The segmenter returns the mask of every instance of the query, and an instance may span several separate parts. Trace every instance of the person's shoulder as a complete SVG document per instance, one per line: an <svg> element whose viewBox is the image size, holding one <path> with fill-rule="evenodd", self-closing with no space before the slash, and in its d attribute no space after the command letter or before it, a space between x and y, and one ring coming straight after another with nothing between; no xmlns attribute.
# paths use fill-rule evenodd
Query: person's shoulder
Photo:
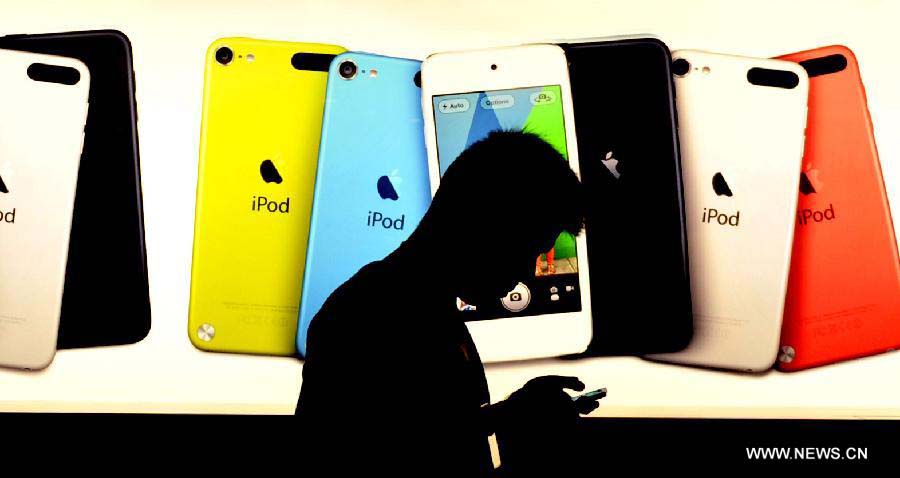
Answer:
<svg viewBox="0 0 900 478"><path fill-rule="evenodd" d="M383 260L374 261L362 267L352 276L339 287L335 292L345 289L356 289L371 290L378 287L383 283L382 278L388 274L387 268Z"/></svg>
<svg viewBox="0 0 900 478"><path fill-rule="evenodd" d="M382 261L375 261L362 267L352 276L331 293L323 305L321 311L335 312L348 309L355 310L366 305L369 297L376 297L383 294L383 287L390 281L386 277L385 267Z"/></svg>
<svg viewBox="0 0 900 478"><path fill-rule="evenodd" d="M388 312L385 303L389 303L393 289L389 275L384 264L380 261L376 261L363 267L334 291L327 299L311 321L308 333L308 349L312 351L314 342L319 344L339 342L342 354L349 357L369 349L365 344L383 343L385 335L391 335L399 326L395 311ZM391 320L382 320L386 314L390 314Z"/></svg>

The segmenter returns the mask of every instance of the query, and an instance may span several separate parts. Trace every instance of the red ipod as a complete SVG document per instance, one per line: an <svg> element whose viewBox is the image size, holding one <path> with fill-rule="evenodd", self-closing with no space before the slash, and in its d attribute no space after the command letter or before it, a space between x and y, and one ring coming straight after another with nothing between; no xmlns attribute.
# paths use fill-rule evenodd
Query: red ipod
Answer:
<svg viewBox="0 0 900 478"><path fill-rule="evenodd" d="M845 46L830 46L779 57L802 64L810 76L809 104L805 151L802 166L792 258L782 331L778 368L784 371L794 371L887 351L900 346L900 258L864 90L855 55Z"/></svg>

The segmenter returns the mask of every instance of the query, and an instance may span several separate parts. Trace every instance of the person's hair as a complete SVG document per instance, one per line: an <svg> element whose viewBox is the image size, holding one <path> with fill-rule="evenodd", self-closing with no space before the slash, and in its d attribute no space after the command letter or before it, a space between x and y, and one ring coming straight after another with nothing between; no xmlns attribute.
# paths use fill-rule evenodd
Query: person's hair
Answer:
<svg viewBox="0 0 900 478"><path fill-rule="evenodd" d="M443 176L433 204L452 208L451 213L458 222L457 227L466 227L466 224L487 229L483 232L497 231L515 223L540 230L557 230L577 235L583 227L583 194L581 184L565 158L550 144L534 133L510 130L497 130L466 148L447 169Z"/></svg>

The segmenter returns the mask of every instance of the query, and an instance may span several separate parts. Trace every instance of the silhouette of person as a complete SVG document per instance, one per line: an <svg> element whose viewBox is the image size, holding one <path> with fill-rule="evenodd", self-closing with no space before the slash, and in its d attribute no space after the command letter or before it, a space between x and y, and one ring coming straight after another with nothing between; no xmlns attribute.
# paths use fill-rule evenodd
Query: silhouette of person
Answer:
<svg viewBox="0 0 900 478"><path fill-rule="evenodd" d="M535 134L498 130L468 148L448 167L429 209L410 237L388 256L365 266L331 295L311 322L297 413L305 445L304 469L308 464L343 471L358 467L371 476L414 473L424 477L436 472L448 476L488 476L494 473L487 437L497 432L503 468L515 469L516 450L527 451L533 463L535 450L548 450L575 426L579 413L588 413L598 405L593 401L573 401L563 389L583 390L584 386L576 377L536 377L505 399L491 405L483 366L455 299L474 305L497 301L533 270L535 256L552 248L561 231L578 234L583 225L581 184L561 154ZM534 190L533 177L541 177L546 187ZM544 452L545 463L557 458Z"/></svg>

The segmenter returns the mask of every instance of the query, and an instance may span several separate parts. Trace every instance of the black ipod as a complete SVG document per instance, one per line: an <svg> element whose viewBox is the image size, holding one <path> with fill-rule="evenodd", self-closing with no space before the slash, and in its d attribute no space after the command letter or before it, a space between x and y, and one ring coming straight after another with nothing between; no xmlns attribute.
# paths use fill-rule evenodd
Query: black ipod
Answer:
<svg viewBox="0 0 900 478"><path fill-rule="evenodd" d="M686 347L693 335L693 326L681 168L670 51L663 42L651 37L624 40L561 44L567 55L572 90L581 175L586 191L586 238L590 268L590 282L593 323L593 337L587 355L632 355L678 351Z"/></svg>

